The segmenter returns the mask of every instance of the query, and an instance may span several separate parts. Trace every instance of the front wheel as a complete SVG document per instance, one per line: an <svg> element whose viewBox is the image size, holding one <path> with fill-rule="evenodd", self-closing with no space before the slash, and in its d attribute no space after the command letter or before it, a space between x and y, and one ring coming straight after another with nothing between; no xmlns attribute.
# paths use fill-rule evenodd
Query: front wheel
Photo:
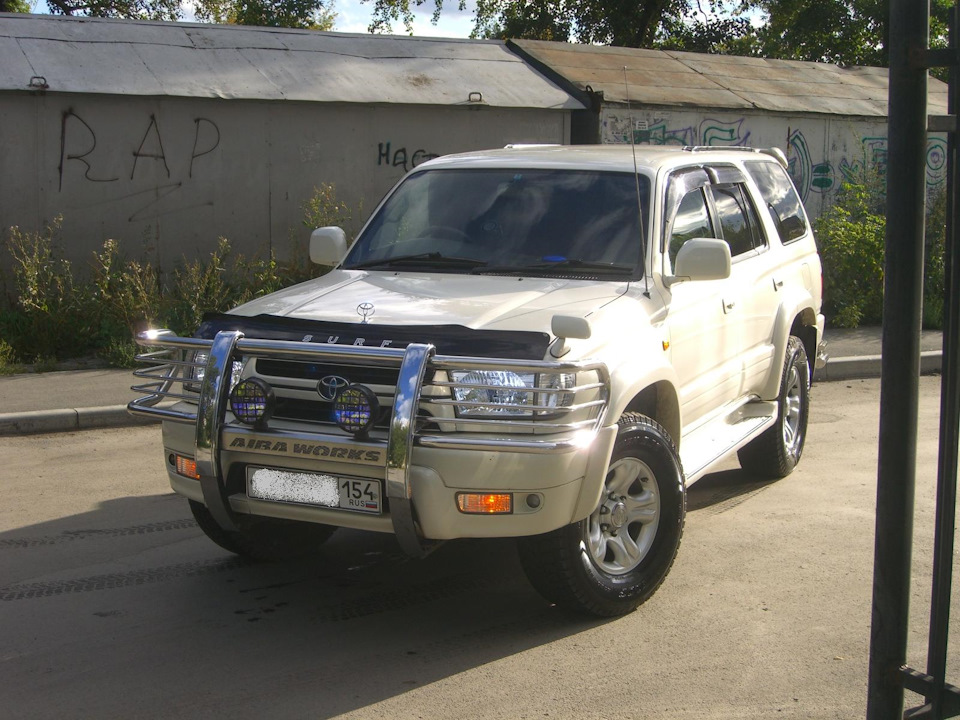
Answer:
<svg viewBox="0 0 960 720"><path fill-rule="evenodd" d="M619 421L619 431L599 505L589 517L547 534L519 539L518 546L522 565L533 586L548 600L564 608L595 616L608 617L629 613L653 594L668 574L679 547L685 514L685 482L677 451L667 431L653 420L640 414L625 413Z"/></svg>
<svg viewBox="0 0 960 720"><path fill-rule="evenodd" d="M737 452L742 468L749 473L766 478L783 478L792 472L800 459L805 442L809 408L810 369L804 346L799 338L790 335L787 344L778 399L778 418L775 423L755 439Z"/></svg>

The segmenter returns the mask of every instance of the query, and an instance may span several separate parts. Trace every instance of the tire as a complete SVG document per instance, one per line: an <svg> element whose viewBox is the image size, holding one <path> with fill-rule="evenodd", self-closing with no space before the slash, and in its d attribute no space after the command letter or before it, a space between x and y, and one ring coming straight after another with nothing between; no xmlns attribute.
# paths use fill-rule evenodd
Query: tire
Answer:
<svg viewBox="0 0 960 720"><path fill-rule="evenodd" d="M778 418L776 423L755 439L738 451L741 466L746 472L765 478L777 479L785 477L793 471L801 457L805 441L809 411L810 369L808 360L802 341L793 335L788 340L778 396Z"/></svg>
<svg viewBox="0 0 960 720"><path fill-rule="evenodd" d="M639 414L625 413L618 422L619 428L600 504L588 518L546 534L518 539L518 549L522 565L532 585L544 598L560 607L580 613L600 617L612 617L629 613L651 596L667 576L679 548L685 515L685 480L675 445L666 430L650 418Z"/></svg>
<svg viewBox="0 0 960 720"><path fill-rule="evenodd" d="M232 553L255 560L274 561L300 557L316 552L319 548L337 529L333 526L269 518L249 517L238 517L239 531L227 531L220 526L203 503L189 500L190 509L197 524L207 537L222 548Z"/></svg>

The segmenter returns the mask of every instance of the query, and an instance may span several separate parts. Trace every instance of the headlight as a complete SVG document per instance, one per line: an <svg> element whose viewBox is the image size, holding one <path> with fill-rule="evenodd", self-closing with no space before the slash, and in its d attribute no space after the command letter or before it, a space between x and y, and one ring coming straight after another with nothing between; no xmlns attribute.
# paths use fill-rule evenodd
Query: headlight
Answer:
<svg viewBox="0 0 960 720"><path fill-rule="evenodd" d="M542 389L562 391L575 386L575 374L553 374L517 373L509 371L477 370L466 372L452 372L452 379L457 385L453 390L454 399L459 403L456 407L459 417L471 417L492 416L531 417L535 414L550 414L557 408L569 406L573 401L573 392L536 392Z"/></svg>
<svg viewBox="0 0 960 720"><path fill-rule="evenodd" d="M205 368L209 355L207 352L198 351L187 357L188 361L197 365L194 367L187 367L185 371L185 376L190 380L184 382L184 386L187 390L198 393L200 392L200 387L203 381L205 373ZM239 382L243 368L243 363L240 361L234 361L231 368L230 391Z"/></svg>

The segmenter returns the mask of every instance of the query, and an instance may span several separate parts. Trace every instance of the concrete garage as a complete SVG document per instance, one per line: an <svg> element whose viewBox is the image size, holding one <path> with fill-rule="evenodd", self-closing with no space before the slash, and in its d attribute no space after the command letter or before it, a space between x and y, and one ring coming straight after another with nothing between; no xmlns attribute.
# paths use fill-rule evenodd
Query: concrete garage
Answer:
<svg viewBox="0 0 960 720"><path fill-rule="evenodd" d="M753 147L778 146L787 152L791 174L810 215L817 216L844 181L861 177L864 169L885 173L887 158L888 72L886 68L848 67L819 63L520 40L511 42L509 46L591 108L574 116L572 139L574 143L629 143L647 144L691 146L747 145ZM927 141L926 182L931 191L946 183L946 134L930 134ZM929 82L929 114L942 116L947 110L947 84L931 78Z"/></svg>
<svg viewBox="0 0 960 720"><path fill-rule="evenodd" d="M228 238L241 253L287 252L292 238L305 239L302 205L321 183L334 183L338 197L369 212L380 198L407 170L436 155L519 142L570 143L570 113L585 106L530 67L500 42L338 34L294 30L2 14L0 20L0 225L34 231L62 214L66 258L85 262L107 237L120 240L130 256L145 252L167 270L182 256L212 249L220 235Z"/></svg>

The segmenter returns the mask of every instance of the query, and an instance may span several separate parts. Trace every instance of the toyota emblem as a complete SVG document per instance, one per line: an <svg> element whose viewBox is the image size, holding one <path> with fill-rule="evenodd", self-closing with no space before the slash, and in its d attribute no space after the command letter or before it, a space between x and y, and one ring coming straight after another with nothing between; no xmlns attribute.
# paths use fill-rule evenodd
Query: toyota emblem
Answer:
<svg viewBox="0 0 960 720"><path fill-rule="evenodd" d="M334 401L339 391L349 386L351 382L342 376L329 375L320 379L317 384L317 391L321 399L330 402Z"/></svg>
<svg viewBox="0 0 960 720"><path fill-rule="evenodd" d="M362 318L362 324L368 323L370 317L375 316L375 307L373 303L369 302L365 302L357 305L357 312Z"/></svg>

